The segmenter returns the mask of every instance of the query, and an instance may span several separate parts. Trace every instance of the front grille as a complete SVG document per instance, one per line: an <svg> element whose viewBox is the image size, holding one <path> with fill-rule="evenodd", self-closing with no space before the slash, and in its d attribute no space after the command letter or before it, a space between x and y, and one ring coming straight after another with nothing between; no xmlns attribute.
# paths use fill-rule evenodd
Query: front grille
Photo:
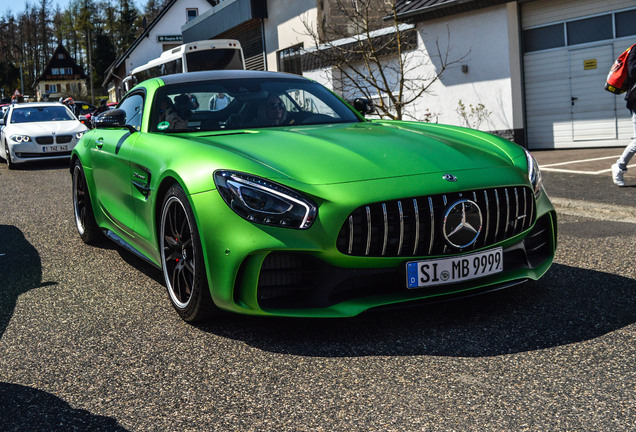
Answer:
<svg viewBox="0 0 636 432"><path fill-rule="evenodd" d="M442 255L486 247L512 237L528 229L535 218L535 203L533 193L529 187L520 186L486 189L456 193L417 197L370 204L358 208L347 218L338 235L337 248L343 254L354 256L371 256L378 257ZM442 225L447 209L462 198L476 203L480 209L482 217L481 232L474 243L464 248L452 247L445 240L442 231Z"/></svg>
<svg viewBox="0 0 636 432"><path fill-rule="evenodd" d="M43 136L39 137L36 137L35 139L36 143L43 145L46 145L53 144L53 136Z"/></svg>
<svg viewBox="0 0 636 432"><path fill-rule="evenodd" d="M56 137L56 142L59 144L63 144L71 142L72 138L73 138L72 135L61 135Z"/></svg>

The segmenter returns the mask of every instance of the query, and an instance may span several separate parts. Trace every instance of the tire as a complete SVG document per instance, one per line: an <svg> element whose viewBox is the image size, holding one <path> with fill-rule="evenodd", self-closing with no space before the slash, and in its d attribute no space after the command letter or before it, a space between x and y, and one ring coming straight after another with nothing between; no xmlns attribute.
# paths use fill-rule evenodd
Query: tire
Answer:
<svg viewBox="0 0 636 432"><path fill-rule="evenodd" d="M102 234L95 220L90 197L83 168L79 160L76 160L73 167L72 176L72 186L73 200L74 218L78 232L82 240L87 244L94 244L102 239Z"/></svg>
<svg viewBox="0 0 636 432"><path fill-rule="evenodd" d="M176 310L183 320L191 323L205 321L213 316L216 308L211 298L206 275L206 267L203 257L201 244L195 219L188 200L182 188L177 185L172 185L166 194L162 205L159 232L159 244L161 252L161 260L164 278L170 300Z"/></svg>
<svg viewBox="0 0 636 432"><path fill-rule="evenodd" d="M11 155L7 144L5 139L4 147L5 149L6 158L5 158L7 165L8 169L11 170L15 169L15 165L12 160L11 157Z"/></svg>

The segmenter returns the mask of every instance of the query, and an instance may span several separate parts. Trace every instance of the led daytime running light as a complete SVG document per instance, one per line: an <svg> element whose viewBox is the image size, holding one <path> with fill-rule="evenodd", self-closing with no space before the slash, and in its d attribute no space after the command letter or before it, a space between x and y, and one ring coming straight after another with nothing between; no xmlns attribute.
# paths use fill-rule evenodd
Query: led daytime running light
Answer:
<svg viewBox="0 0 636 432"><path fill-rule="evenodd" d="M29 135L13 135L9 138L13 141L18 142L16 143L28 142L31 140Z"/></svg>
<svg viewBox="0 0 636 432"><path fill-rule="evenodd" d="M528 170L528 176L534 192L535 198L539 197L541 193L542 183L542 177L540 169L536 160L528 151L524 149L527 158Z"/></svg>
<svg viewBox="0 0 636 432"><path fill-rule="evenodd" d="M214 179L220 194L228 206L240 216L249 221L255 223L288 228L307 229L312 225L317 213L317 206L312 202L298 193L288 188L261 178L242 173L225 171L217 171L214 175Z"/></svg>

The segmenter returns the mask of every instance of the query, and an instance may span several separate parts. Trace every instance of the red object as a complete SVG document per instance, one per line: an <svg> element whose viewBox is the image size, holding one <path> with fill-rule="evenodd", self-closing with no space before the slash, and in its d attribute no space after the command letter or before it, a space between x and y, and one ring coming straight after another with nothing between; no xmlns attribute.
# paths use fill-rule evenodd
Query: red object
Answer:
<svg viewBox="0 0 636 432"><path fill-rule="evenodd" d="M605 89L615 94L621 94L628 90L628 82L627 78L628 74L628 67L627 62L629 54L636 44L634 44L621 54L616 60L611 68L606 81Z"/></svg>

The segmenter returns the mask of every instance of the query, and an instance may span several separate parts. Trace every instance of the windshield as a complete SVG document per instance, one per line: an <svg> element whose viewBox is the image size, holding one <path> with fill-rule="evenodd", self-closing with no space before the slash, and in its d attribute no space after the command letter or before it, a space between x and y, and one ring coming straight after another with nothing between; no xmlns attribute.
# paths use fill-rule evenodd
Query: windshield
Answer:
<svg viewBox="0 0 636 432"><path fill-rule="evenodd" d="M12 111L11 123L22 123L39 122L58 121L77 120L64 106L42 106L38 107L33 107L17 108Z"/></svg>
<svg viewBox="0 0 636 432"><path fill-rule="evenodd" d="M345 123L361 121L352 110L324 87L309 80L287 79L278 79L240 79L218 80L169 85L159 89L155 95L151 117L150 131L157 132L234 130L296 125Z"/></svg>

